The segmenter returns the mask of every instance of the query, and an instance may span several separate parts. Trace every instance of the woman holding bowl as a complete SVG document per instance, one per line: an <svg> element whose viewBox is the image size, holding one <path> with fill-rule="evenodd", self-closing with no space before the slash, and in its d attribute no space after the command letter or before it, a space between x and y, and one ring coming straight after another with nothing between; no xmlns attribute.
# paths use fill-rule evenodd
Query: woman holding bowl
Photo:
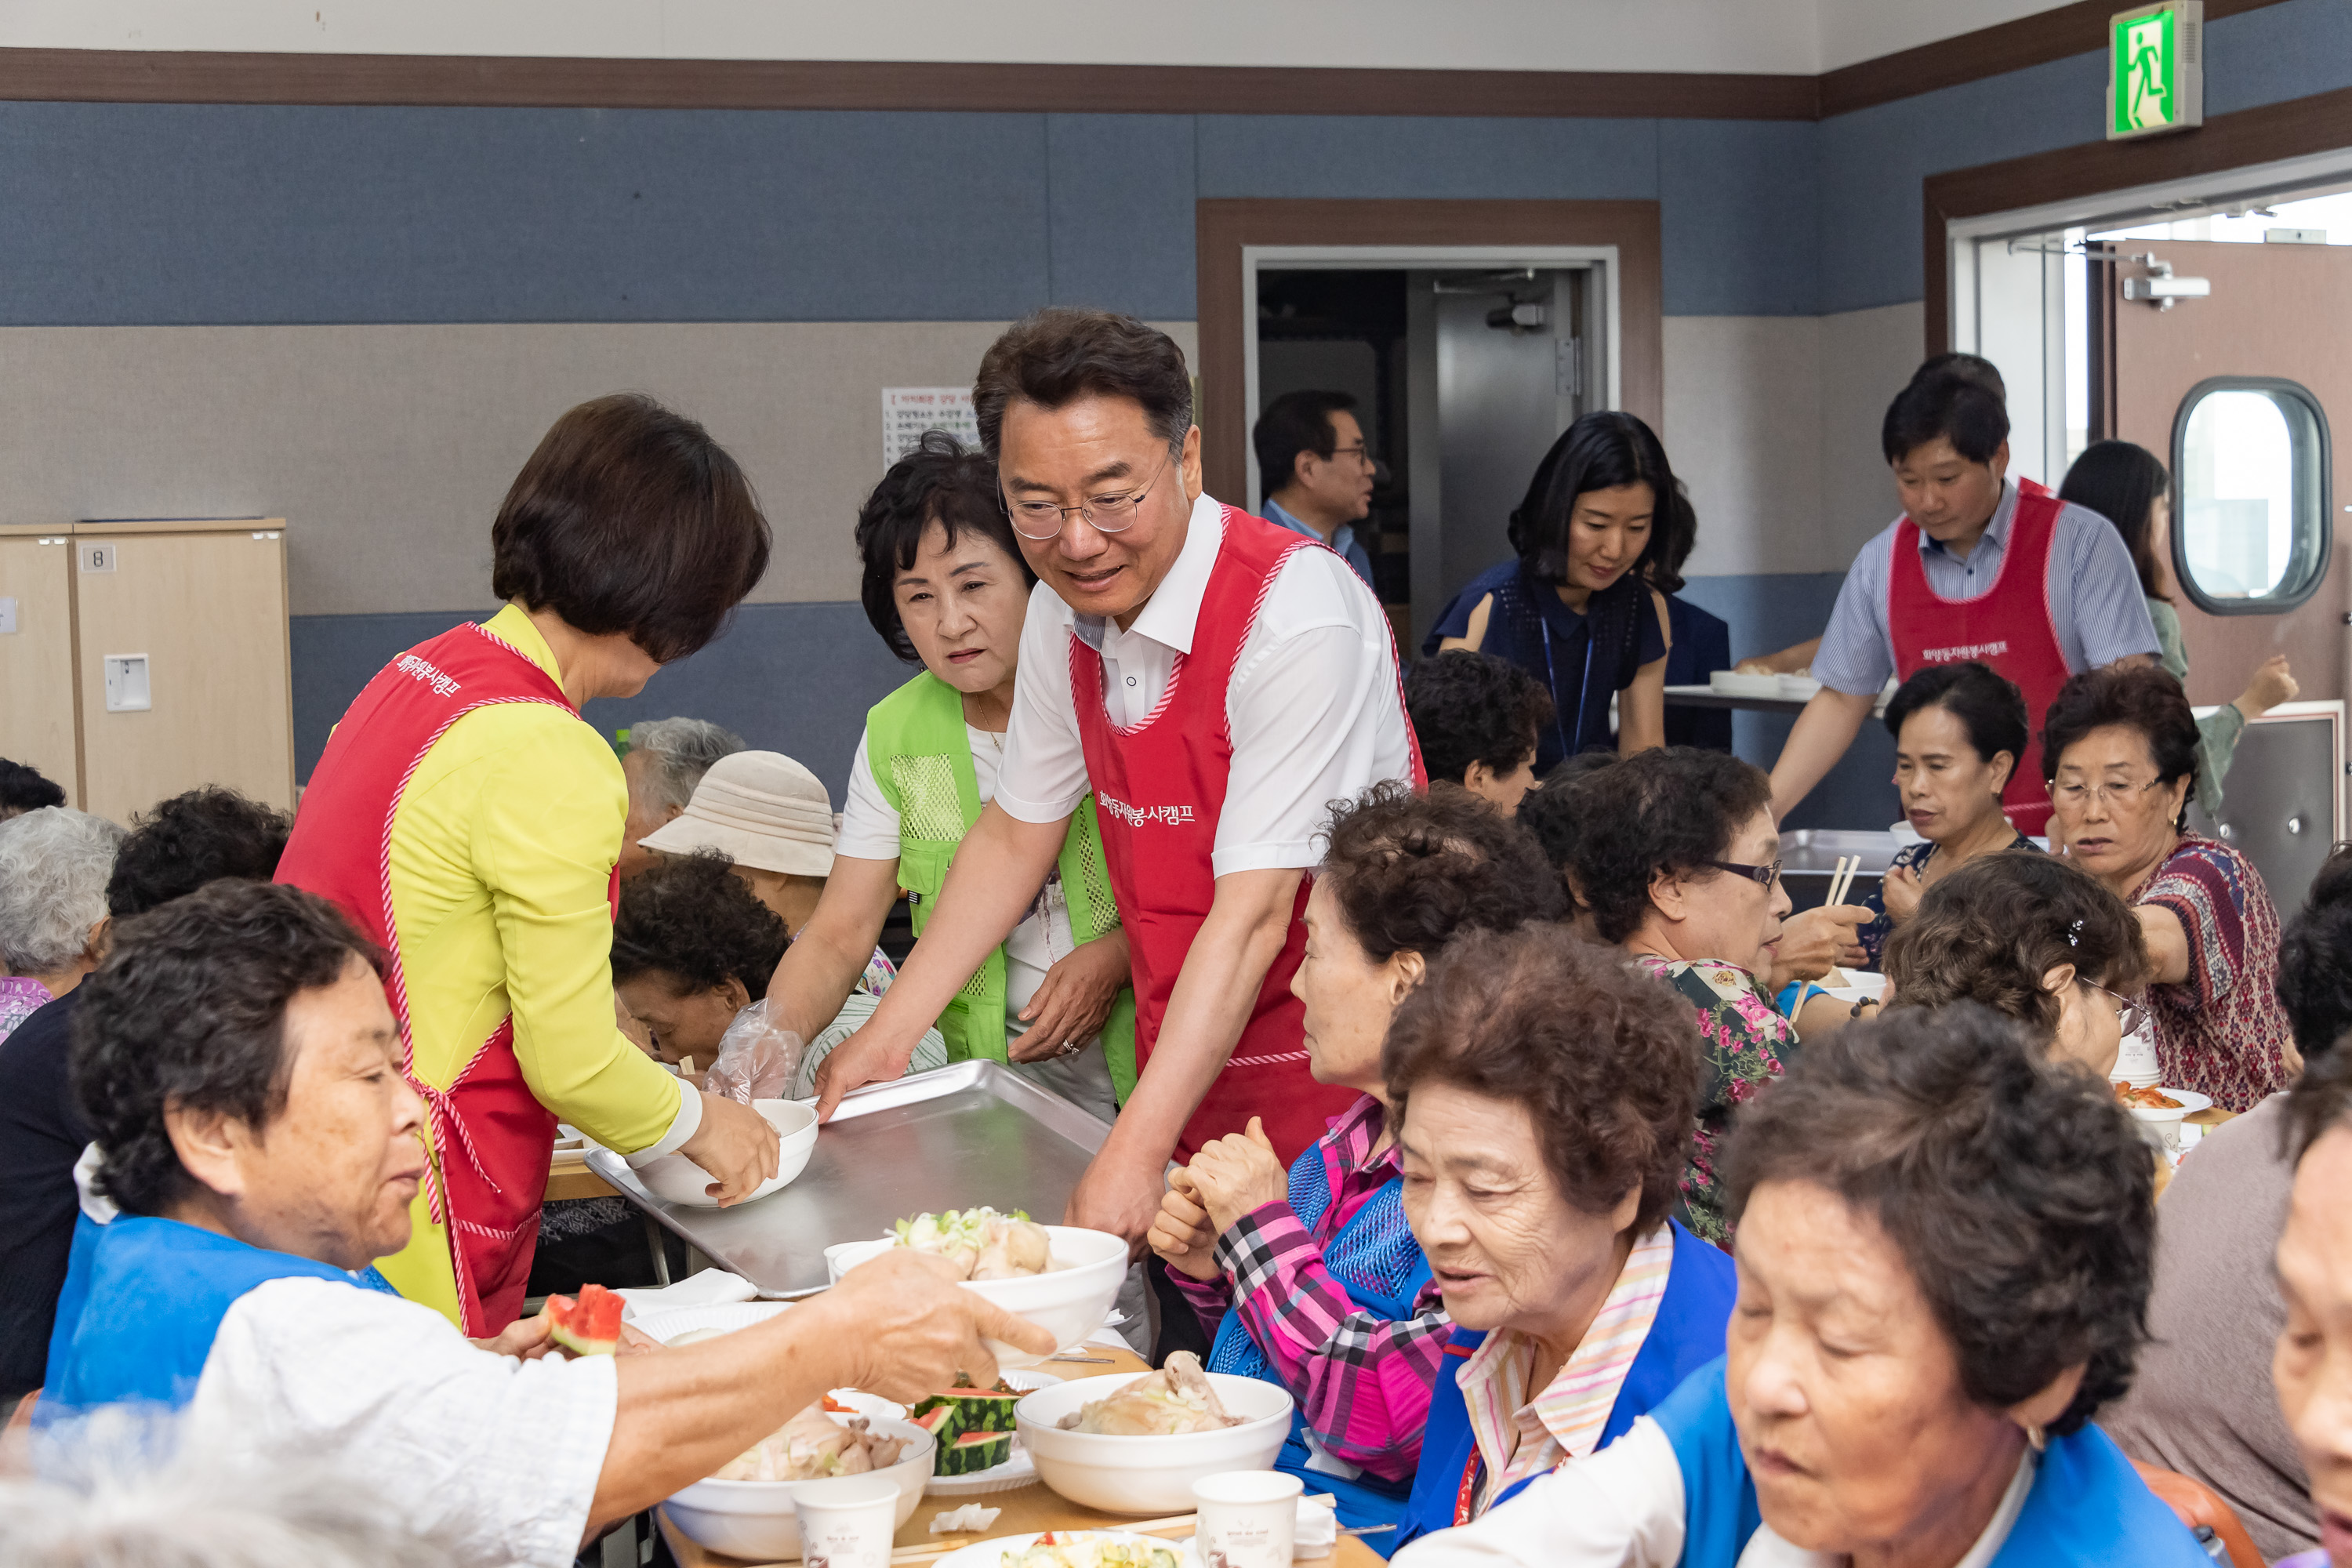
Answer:
<svg viewBox="0 0 2352 1568"><path fill-rule="evenodd" d="M2148 951L2148 995L2163 1084L2200 1092L2231 1111L2244 1111L2285 1085L2302 1064L2273 984L2278 971L2280 920L2258 869L2234 847L2186 831L2186 813L2200 748L2196 721L2178 682L2159 669L2141 668L2091 670L2069 679L2048 710L2042 752L2052 785L2053 845L2135 909Z"/></svg>
<svg viewBox="0 0 2352 1568"><path fill-rule="evenodd" d="M2121 900L2088 874L2054 858L2037 854L1986 855L1942 880L1920 900L1916 917L1897 931L1885 951L1891 993L1886 1010L1938 1009L1961 1002L1976 1002L2020 1025L2049 1060L2079 1066L2102 1080L2112 1075L2122 1039L2140 1027L2142 1005L2126 999L2139 990L2147 954L2138 921Z"/></svg>
<svg viewBox="0 0 2352 1568"><path fill-rule="evenodd" d="M1873 968L1881 965L1887 938L1916 911L1925 890L1979 856L2037 846L2008 822L2000 796L2029 742L2028 717L2022 696L2016 685L1978 661L1925 667L1899 687L1885 709L1885 722L1896 745L1895 784L1908 823L1922 840L1898 851L1880 889L1860 900L1875 917L1855 933Z"/></svg>
<svg viewBox="0 0 2352 1568"><path fill-rule="evenodd" d="M1422 1542L1399 1557L1405 1568L1647 1565L1706 1568L1850 1564L1856 1568L2210 1567L2204 1549L2090 1418L2129 1384L2151 1278L2154 1173L2131 1121L2085 1073L2049 1070L2020 1029L1964 1004L1937 1013L1911 1010L1822 1041L1749 1110L1728 1153L1729 1189L1738 1216L1738 1296L1723 1358L1699 1371L1614 1447L1567 1466L1478 1524Z"/></svg>
<svg viewBox="0 0 2352 1568"><path fill-rule="evenodd" d="M1287 1388L1298 1405L1292 1435L1276 1466L1336 1495L1344 1523L1394 1523L1401 1516L1418 1461L1429 1403L1453 1327L1402 1209L1401 1156L1390 1126L1381 1054L1393 1012L1452 942L1470 931L1503 931L1566 914L1564 888L1529 834L1465 791L1414 795L1402 784L1381 784L1335 812L1307 907L1307 948L1291 988L1304 1005L1310 1070L1318 1081L1358 1089L1363 1098L1286 1172L1263 1137L1228 1136L1205 1146L1173 1180L1150 1238L1213 1338L1208 1370L1257 1376Z"/></svg>
<svg viewBox="0 0 2352 1568"><path fill-rule="evenodd" d="M1401 1541L1475 1520L1556 1466L1606 1447L1720 1348L1734 1290L1730 1259L1670 1218L1686 1154L1698 1072L1685 1009L1612 953L1556 925L1532 924L1507 934L1473 933L1451 943L1391 1021L1382 1059L1402 1169L1404 1210L1455 1327L1442 1364Z"/></svg>

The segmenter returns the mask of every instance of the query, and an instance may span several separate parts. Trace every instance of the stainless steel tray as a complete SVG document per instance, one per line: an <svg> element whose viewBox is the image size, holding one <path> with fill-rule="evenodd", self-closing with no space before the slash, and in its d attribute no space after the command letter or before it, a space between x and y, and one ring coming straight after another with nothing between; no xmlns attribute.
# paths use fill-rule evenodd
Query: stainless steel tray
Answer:
<svg viewBox="0 0 2352 1568"><path fill-rule="evenodd" d="M766 1198L724 1209L671 1205L639 1184L623 1158L604 1148L589 1152L589 1168L719 1266L743 1276L766 1298L810 1295L828 1284L823 1249L830 1244L882 1236L895 1220L925 1212L984 1204L1058 1224L1081 1173L1108 1134L1108 1127L1078 1107L992 1060L973 1060L854 1091L821 1131L807 1167L792 1184Z"/></svg>
<svg viewBox="0 0 2352 1568"><path fill-rule="evenodd" d="M1894 834L1885 831L1856 831L1803 828L1781 835L1780 846L1784 877L1832 877L1841 857L1858 856L1861 861L1858 876L1868 880L1885 877L1900 845Z"/></svg>

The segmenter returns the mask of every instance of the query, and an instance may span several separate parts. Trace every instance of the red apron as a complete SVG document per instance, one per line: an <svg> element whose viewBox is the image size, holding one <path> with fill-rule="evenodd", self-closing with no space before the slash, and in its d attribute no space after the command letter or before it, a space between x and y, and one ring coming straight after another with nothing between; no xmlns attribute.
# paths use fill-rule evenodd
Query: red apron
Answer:
<svg viewBox="0 0 2352 1568"><path fill-rule="evenodd" d="M2049 494L2020 491L1998 574L1989 591L1974 598L1958 601L1938 596L1929 586L1919 556L1921 532L1906 516L1895 531L1889 579L1887 623L1898 677L1905 680L1927 665L1974 660L1986 664L2017 685L2024 697L2030 738L2003 793L2004 812L2018 829L2032 836L2044 833L2052 807L2041 769L2039 728L2042 718L2071 673L2057 636L2048 597L2048 560L2063 503Z"/></svg>
<svg viewBox="0 0 2352 1568"><path fill-rule="evenodd" d="M468 623L400 655L370 682L339 723L311 776L275 879L331 899L386 954L385 990L400 1029L404 1070L428 1106L435 1173L427 1193L431 1216L447 1231L464 1331L478 1338L497 1332L518 1316L533 1256L557 1121L526 1085L513 1051L511 1016L499 1024L446 1089L418 1078L389 880L394 819L407 782L436 742L457 720L481 707L517 702L540 702L577 713L556 682L530 657L481 626Z"/></svg>
<svg viewBox="0 0 2352 1568"><path fill-rule="evenodd" d="M1148 1063L1180 972L1213 900L1213 848L1232 761L1226 695L1241 648L1277 571L1292 551L1321 545L1231 507L1223 508L1222 542L1198 616L1191 654L1177 656L1167 688L1152 712L1133 728L1116 729L1108 719L1100 656L1074 633L1070 639L1072 692L1088 776L1096 795L1107 867L1130 945L1137 1009L1135 1040L1139 1071ZM1351 1089L1317 1084L1308 1073L1301 1005L1289 989L1306 944L1303 913L1309 889L1303 879L1284 946L1259 986L1255 1005L1229 1060L1183 1131L1177 1157L1184 1160L1214 1138L1242 1131L1255 1114L1286 1166L1307 1148L1360 1097ZM1415 788L1427 783L1416 741L1411 751Z"/></svg>

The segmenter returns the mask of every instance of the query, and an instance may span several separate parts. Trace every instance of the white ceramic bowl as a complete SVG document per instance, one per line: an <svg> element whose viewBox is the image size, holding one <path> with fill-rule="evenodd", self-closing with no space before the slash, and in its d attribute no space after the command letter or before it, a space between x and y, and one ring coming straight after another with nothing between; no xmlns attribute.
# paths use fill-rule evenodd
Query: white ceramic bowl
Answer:
<svg viewBox="0 0 2352 1568"><path fill-rule="evenodd" d="M1773 674L1749 674L1727 669L1709 672L1708 683L1710 689L1717 695L1753 698L1777 698L1780 694L1780 676Z"/></svg>
<svg viewBox="0 0 2352 1568"><path fill-rule="evenodd" d="M751 1202L776 1192L796 1178L808 1163L819 1131L814 1106L803 1102L784 1100L761 1100L752 1106L777 1129L780 1138L778 1172L743 1201ZM637 1180L662 1200L684 1206L717 1207L717 1200L704 1190L714 1178L681 1153L658 1157L633 1170Z"/></svg>
<svg viewBox="0 0 2352 1568"><path fill-rule="evenodd" d="M903 1528L915 1513L935 1465L936 1444L928 1432L909 1422L869 1417L870 1428L878 1435L913 1439L898 1464L866 1475L798 1481L753 1481L709 1479L690 1484L663 1505L680 1529L703 1547L732 1556L764 1561L799 1558L802 1549L794 1498L806 1494L821 1498L877 1475L899 1486L894 1529Z"/></svg>
<svg viewBox="0 0 2352 1568"><path fill-rule="evenodd" d="M1057 1268L1045 1274L1003 1279L962 1282L964 1287L1054 1334L1056 1352L1071 1351L1104 1325L1129 1269L1126 1241L1111 1234L1076 1227L1047 1226L1051 1257ZM892 1237L824 1248L829 1273L836 1281L851 1269L894 1247ZM986 1342L1002 1364L1010 1367L1034 1366L1045 1359L992 1341Z"/></svg>
<svg viewBox="0 0 2352 1568"><path fill-rule="evenodd" d="M1207 1373L1227 1412L1244 1418L1241 1426L1213 1431L1158 1436L1110 1436L1062 1430L1056 1424L1065 1416L1138 1379L1134 1373L1068 1381L1025 1395L1015 1406L1016 1428L1045 1485L1069 1501L1117 1515L1178 1514L1194 1508L1192 1486L1201 1479L1231 1471L1270 1469L1290 1431L1294 1403L1286 1391L1271 1383L1231 1374Z"/></svg>

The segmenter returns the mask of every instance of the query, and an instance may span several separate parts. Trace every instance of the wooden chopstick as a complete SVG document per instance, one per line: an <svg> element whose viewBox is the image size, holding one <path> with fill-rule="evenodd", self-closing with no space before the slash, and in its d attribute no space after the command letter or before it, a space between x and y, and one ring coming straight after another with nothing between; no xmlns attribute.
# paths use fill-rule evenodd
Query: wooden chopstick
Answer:
<svg viewBox="0 0 2352 1568"><path fill-rule="evenodd" d="M1084 1530L1123 1531L1135 1533L1162 1533L1181 1529L1189 1530L1196 1527L1198 1515L1193 1513L1133 1522L1110 1522L1068 1527ZM929 1562L946 1555L982 1538L972 1534L943 1537L940 1543L898 1550L893 1552L890 1561L893 1564Z"/></svg>

